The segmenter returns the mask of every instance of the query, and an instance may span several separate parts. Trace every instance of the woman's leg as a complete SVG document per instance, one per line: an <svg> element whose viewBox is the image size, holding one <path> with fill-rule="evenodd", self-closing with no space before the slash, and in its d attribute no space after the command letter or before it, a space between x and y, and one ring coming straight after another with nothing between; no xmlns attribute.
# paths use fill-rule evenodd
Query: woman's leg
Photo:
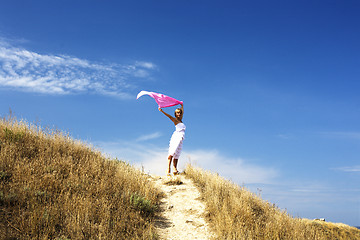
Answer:
<svg viewBox="0 0 360 240"><path fill-rule="evenodd" d="M173 162L174 169L174 173L177 174L178 172L177 167L178 159L174 159Z"/></svg>
<svg viewBox="0 0 360 240"><path fill-rule="evenodd" d="M171 164L173 156L171 155L169 155L168 160L168 174L172 173L171 172ZM175 158L174 161L175 163Z"/></svg>

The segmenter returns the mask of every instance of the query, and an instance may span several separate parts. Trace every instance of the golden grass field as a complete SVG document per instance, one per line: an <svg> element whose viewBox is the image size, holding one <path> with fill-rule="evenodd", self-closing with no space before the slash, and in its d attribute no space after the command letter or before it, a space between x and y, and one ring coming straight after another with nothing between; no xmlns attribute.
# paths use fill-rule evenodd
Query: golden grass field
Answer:
<svg viewBox="0 0 360 240"><path fill-rule="evenodd" d="M322 239L360 239L360 229L343 224L339 224L296 218L292 217L272 204L263 200L257 195L239 186L228 181L216 174L188 165L186 169L186 175L192 179L199 189L202 194L202 198L207 207L207 218L210 223L213 230L219 239L285 239L300 240L307 239L311 240Z"/></svg>
<svg viewBox="0 0 360 240"><path fill-rule="evenodd" d="M124 161L105 158L103 154L84 143L74 140L62 132L46 129L9 117L0 119L0 239L54 239L58 240L73 239L158 239L154 224L162 193L149 181L147 176ZM343 224L333 224L293 218L273 205L264 201L258 196L224 179L217 175L189 165L186 170L186 176L191 178L199 188L207 208L207 218L218 239L360 239L360 230ZM174 181L167 184L181 184Z"/></svg>
<svg viewBox="0 0 360 240"><path fill-rule="evenodd" d="M125 162L107 159L99 152L57 131L45 131L41 128L11 119L0 119L0 239L136 239L157 239L152 222L159 197L159 193L143 174Z"/></svg>

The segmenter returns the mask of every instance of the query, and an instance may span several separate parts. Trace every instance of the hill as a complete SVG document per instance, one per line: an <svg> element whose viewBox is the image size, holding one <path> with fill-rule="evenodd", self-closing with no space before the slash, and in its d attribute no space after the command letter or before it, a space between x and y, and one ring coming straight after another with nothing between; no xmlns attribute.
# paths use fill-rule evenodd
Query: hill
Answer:
<svg viewBox="0 0 360 240"><path fill-rule="evenodd" d="M202 198L206 205L207 218L211 225L213 230L219 239L288 239L297 240L309 239L314 240L319 239L354 239L352 240L360 239L360 230L354 227L339 223L331 223L320 221L314 221L306 219L294 218L271 203L263 200L258 196L244 188L230 182L216 174L188 165L186 171L186 175L191 178L198 187L201 193Z"/></svg>
<svg viewBox="0 0 360 240"><path fill-rule="evenodd" d="M9 118L0 120L0 239L125 239L156 239L153 224L153 219L157 203L159 199L159 191L149 182L145 176L125 162L105 158L101 153L82 143L74 140L59 131L43 130L39 127Z"/></svg>
<svg viewBox="0 0 360 240"><path fill-rule="evenodd" d="M159 234L157 223L161 218L162 227L177 228L171 221L170 217L175 211L171 197L177 198L177 204L189 205L189 197L184 192L198 188L200 197L193 198L194 202L200 200L205 204L204 208L206 224L196 219L186 219L187 223L196 228L200 227L212 232L209 236L214 236L218 239L360 239L360 230L343 224L337 224L294 218L274 205L263 200L258 196L241 187L226 180L216 174L188 165L185 174L180 181L175 179L174 183L187 182L180 188L167 188L167 193L158 186L164 183L140 172L124 161L104 157L100 152L81 142L72 139L67 135L59 131L38 127L10 117L0 119L0 239L150 239L169 238L161 234L172 231L164 231ZM159 210L163 202L169 204L165 211L173 211L167 213ZM187 206L182 211L196 212L194 208ZM197 187L192 187L193 182Z"/></svg>

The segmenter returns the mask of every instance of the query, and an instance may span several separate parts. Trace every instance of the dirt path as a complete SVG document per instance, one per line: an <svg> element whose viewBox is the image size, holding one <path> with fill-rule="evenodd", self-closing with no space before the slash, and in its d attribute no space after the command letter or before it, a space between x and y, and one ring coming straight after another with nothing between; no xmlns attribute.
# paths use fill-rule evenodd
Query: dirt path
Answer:
<svg viewBox="0 0 360 240"><path fill-rule="evenodd" d="M161 239L171 240L198 239L212 239L213 235L211 233L207 224L204 219L205 205L199 200L200 194L190 179L186 179L184 175L179 175L175 177L151 177L152 181L164 192L165 196L162 200L161 207L162 214L156 221L155 225L158 233ZM165 184L170 181L178 183L174 185Z"/></svg>

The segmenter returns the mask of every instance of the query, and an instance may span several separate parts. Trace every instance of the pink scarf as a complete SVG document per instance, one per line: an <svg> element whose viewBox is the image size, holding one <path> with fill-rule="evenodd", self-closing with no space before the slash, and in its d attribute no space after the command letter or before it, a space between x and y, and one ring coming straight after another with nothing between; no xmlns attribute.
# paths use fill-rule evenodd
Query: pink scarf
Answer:
<svg viewBox="0 0 360 240"><path fill-rule="evenodd" d="M174 106L183 103L183 101L180 101L170 97L163 94L152 92L145 91L141 91L137 96L137 99L142 96L144 95L148 95L153 98L154 98L160 108L162 108Z"/></svg>

